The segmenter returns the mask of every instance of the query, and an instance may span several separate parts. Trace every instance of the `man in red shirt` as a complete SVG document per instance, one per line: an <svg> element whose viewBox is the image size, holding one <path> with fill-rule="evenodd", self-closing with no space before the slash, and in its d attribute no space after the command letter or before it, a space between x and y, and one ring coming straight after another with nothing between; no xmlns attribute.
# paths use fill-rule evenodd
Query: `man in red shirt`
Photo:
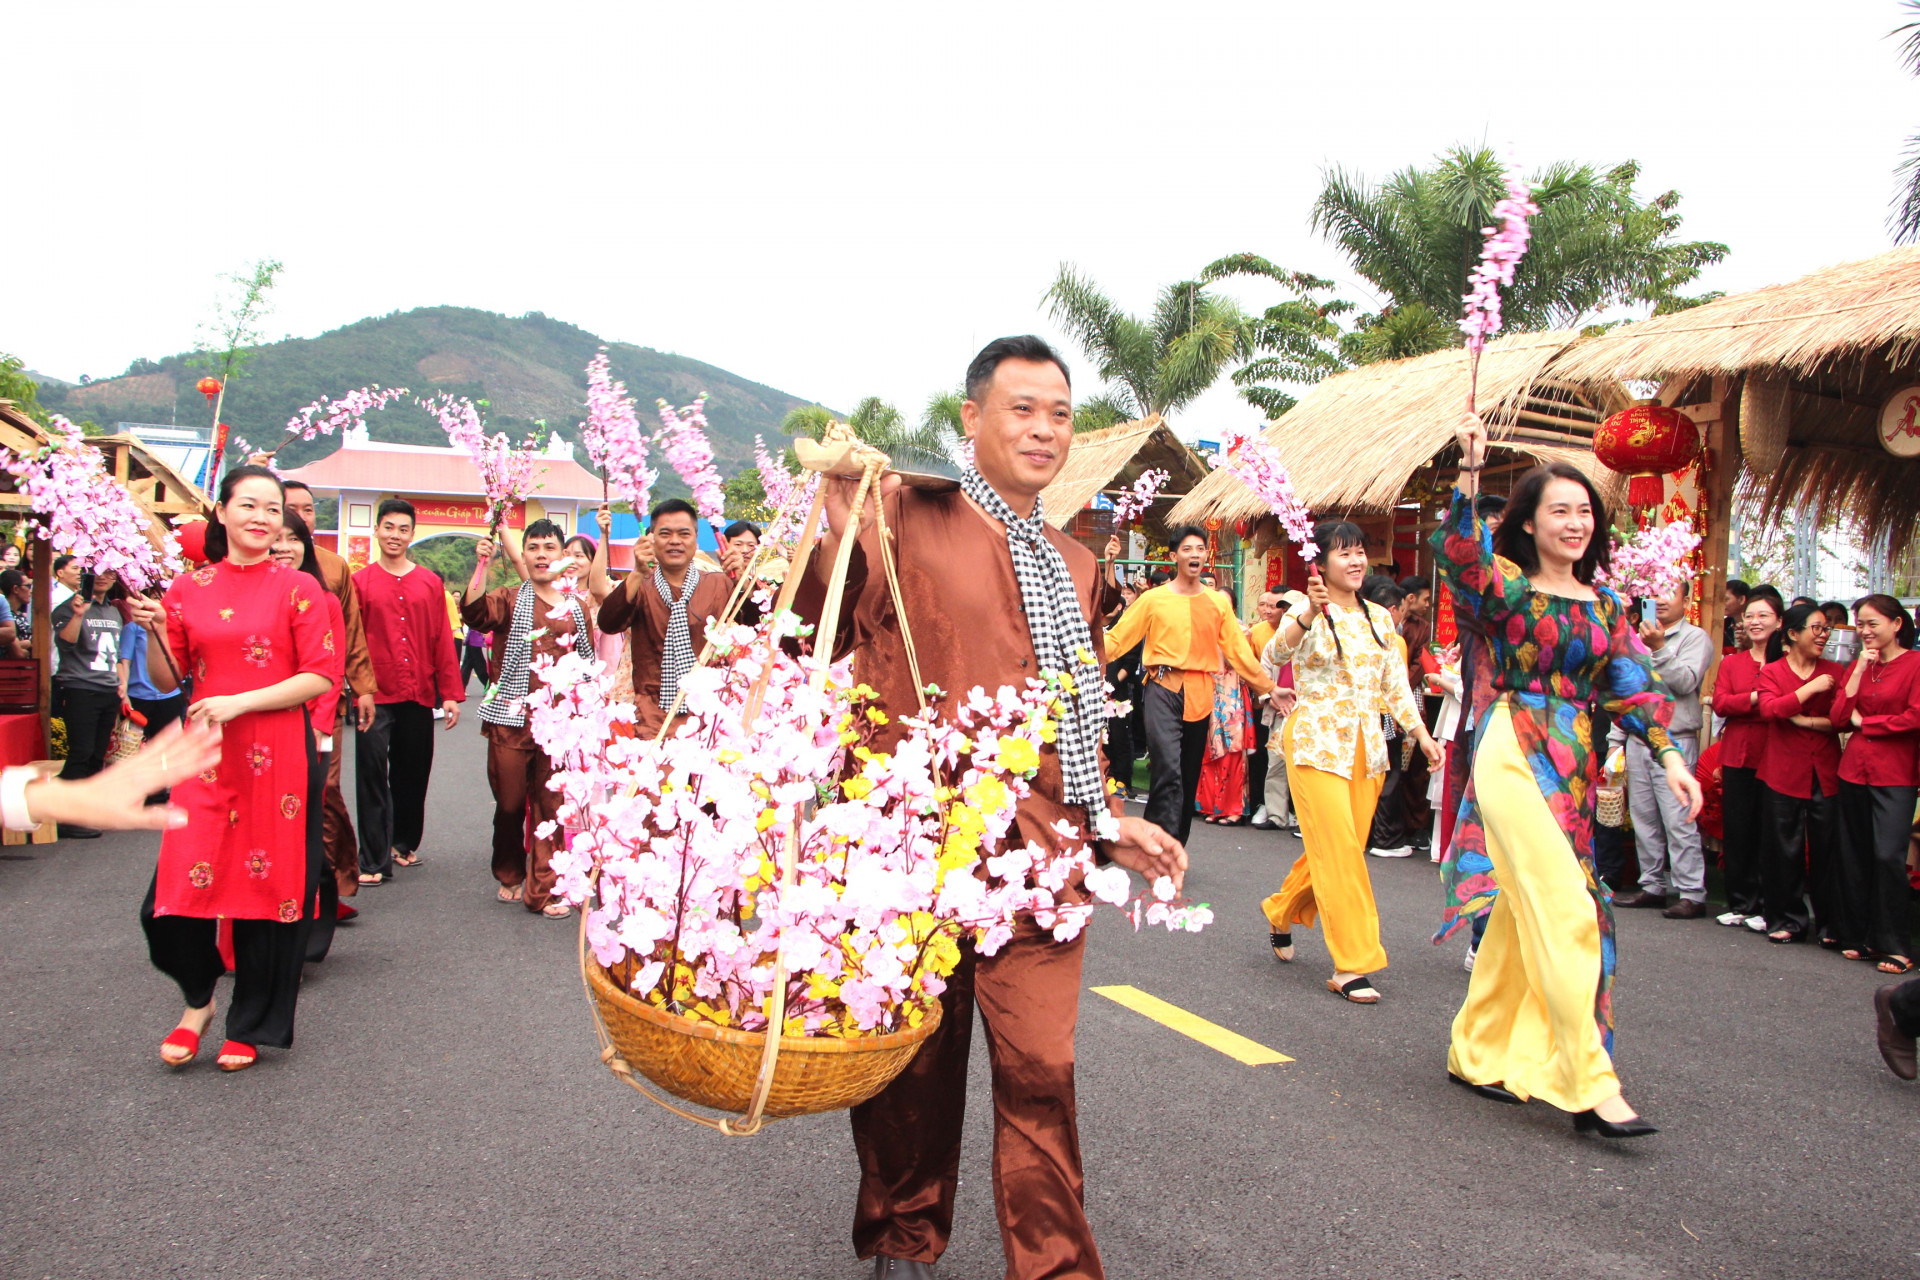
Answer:
<svg viewBox="0 0 1920 1280"><path fill-rule="evenodd" d="M394 866L417 866L433 752L432 726L435 707L443 709L448 730L456 726L465 692L459 675L442 579L406 556L416 527L414 508L403 499L389 498L378 506L375 535L379 559L353 576L377 685L373 723L359 730L356 758L360 885L380 884L393 878Z"/></svg>

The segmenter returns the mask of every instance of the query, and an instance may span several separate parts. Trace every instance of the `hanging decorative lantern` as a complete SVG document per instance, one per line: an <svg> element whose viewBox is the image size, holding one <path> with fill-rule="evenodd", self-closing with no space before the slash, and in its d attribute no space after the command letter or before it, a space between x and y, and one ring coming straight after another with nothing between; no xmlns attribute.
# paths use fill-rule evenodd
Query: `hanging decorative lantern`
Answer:
<svg viewBox="0 0 1920 1280"><path fill-rule="evenodd" d="M211 403L222 390L223 385L220 379L209 375L201 378L196 385L196 389Z"/></svg>
<svg viewBox="0 0 1920 1280"><path fill-rule="evenodd" d="M1700 452L1699 431L1689 417L1674 408L1653 404L1632 407L1610 416L1594 431L1594 454L1605 466L1631 476L1627 501L1634 506L1658 506L1664 495L1663 476L1687 466Z"/></svg>

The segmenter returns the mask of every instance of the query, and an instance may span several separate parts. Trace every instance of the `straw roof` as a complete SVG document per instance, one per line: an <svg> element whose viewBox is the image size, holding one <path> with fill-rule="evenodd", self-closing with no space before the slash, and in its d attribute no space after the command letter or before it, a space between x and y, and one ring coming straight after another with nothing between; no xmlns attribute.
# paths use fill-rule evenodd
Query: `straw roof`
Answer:
<svg viewBox="0 0 1920 1280"><path fill-rule="evenodd" d="M1820 524L1839 519L1852 524L1869 543L1884 541L1895 558L1920 539L1920 460L1896 458L1878 445L1877 414L1890 395L1920 378L1920 248L1902 248L1812 273L1793 282L1720 299L1686 311L1638 322L1582 344L1553 365L1553 375L1569 380L1621 377L1667 381L1669 400L1703 399L1710 393L1692 384L1713 375L1735 380L1726 389L1730 416L1737 420L1745 379L1760 376L1785 385L1788 422L1785 458L1766 476L1744 465L1738 491L1757 502L1762 528L1807 509Z"/></svg>
<svg viewBox="0 0 1920 1280"><path fill-rule="evenodd" d="M1920 341L1920 248L1900 248L1860 261L1829 267L1788 283L1730 296L1681 312L1640 321L1585 342L1555 365L1555 375L1569 380L1656 379L1775 370L1797 376L1810 375L1837 358L1886 350L1894 365L1905 364Z"/></svg>
<svg viewBox="0 0 1920 1280"><path fill-rule="evenodd" d="M1419 357L1367 365L1323 380L1264 433L1286 465L1297 493L1317 513L1382 512L1397 506L1412 476L1452 446L1456 422L1468 398L1470 371L1468 352L1451 349ZM1583 470L1605 489L1617 487L1620 478L1593 459L1590 443L1594 425L1630 402L1623 386L1576 387L1549 376L1549 367L1579 339L1571 330L1510 335L1488 344L1480 362L1476 399L1497 447L1541 461L1567 461ZM1171 523L1251 520L1267 514L1267 506L1224 468L1209 475L1168 517Z"/></svg>
<svg viewBox="0 0 1920 1280"><path fill-rule="evenodd" d="M1153 416L1075 435L1063 469L1040 495L1048 523L1063 529L1104 489L1130 486L1139 475L1150 468L1164 468L1171 475L1161 494L1169 499L1186 493L1210 474L1208 466L1193 449L1177 438L1158 414Z"/></svg>

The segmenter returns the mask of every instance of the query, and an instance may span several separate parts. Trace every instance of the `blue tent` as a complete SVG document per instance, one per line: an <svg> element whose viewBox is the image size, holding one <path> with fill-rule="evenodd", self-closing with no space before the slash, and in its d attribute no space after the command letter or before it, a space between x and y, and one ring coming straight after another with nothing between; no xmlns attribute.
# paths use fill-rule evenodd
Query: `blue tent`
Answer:
<svg viewBox="0 0 1920 1280"><path fill-rule="evenodd" d="M632 545L642 533L641 523L638 517L633 513L613 512L612 516L611 539L615 544ZM716 532L706 520L696 521L697 543L699 549L709 552L717 558L720 549Z"/></svg>

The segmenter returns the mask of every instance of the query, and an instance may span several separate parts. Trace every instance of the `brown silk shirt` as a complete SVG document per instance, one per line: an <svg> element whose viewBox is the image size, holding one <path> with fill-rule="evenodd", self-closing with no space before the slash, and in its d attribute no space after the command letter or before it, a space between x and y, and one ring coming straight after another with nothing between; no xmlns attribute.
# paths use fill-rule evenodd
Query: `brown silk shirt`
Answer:
<svg viewBox="0 0 1920 1280"><path fill-rule="evenodd" d="M498 587L469 602L463 597L460 608L461 620L466 626L493 634L489 660L489 682L498 682L520 584ZM535 598L533 633L529 641L529 691L545 684L532 660L544 656L555 659L573 650L575 630L570 611L560 618L547 617L551 606ZM536 747L529 727L483 723L483 735L502 746L525 750Z"/></svg>
<svg viewBox="0 0 1920 1280"><path fill-rule="evenodd" d="M620 584L601 605L597 620L601 632L629 631L629 646L636 711L636 732L643 737L652 737L661 725L663 710L660 704L661 660L670 611L655 586L651 569L637 568L627 581ZM690 644L697 659L704 645L708 618L722 615L733 592L733 583L723 572L703 571L687 605ZM629 597L629 583L638 577L638 601Z"/></svg>
<svg viewBox="0 0 1920 1280"><path fill-rule="evenodd" d="M958 492L932 493L903 487L887 500L887 521L894 538L902 595L922 681L944 690L949 705L977 685L991 693L1004 684L1019 687L1039 673L1005 532ZM899 719L918 710L902 635L879 557L876 531L870 528L854 551L847 581L836 655L855 650L855 676L875 689L892 720L878 735L876 749L889 749L903 734ZM1042 750L1039 772L1015 816L1020 838L1053 851L1061 842L1050 826L1060 818L1085 831L1088 824L1084 810L1061 803L1063 784L1058 754L1051 745ZM1103 632L1095 614L1101 595L1093 552L1049 526L1046 537L1061 553L1073 579L1077 605L1087 619L1097 667L1105 668ZM831 568L824 544L812 559L795 601L796 612L817 625Z"/></svg>
<svg viewBox="0 0 1920 1280"><path fill-rule="evenodd" d="M342 607L346 636L346 681L354 696L377 693L377 689L357 593L353 588L351 570L347 561L332 551L316 546L314 551L327 587L336 596Z"/></svg>

